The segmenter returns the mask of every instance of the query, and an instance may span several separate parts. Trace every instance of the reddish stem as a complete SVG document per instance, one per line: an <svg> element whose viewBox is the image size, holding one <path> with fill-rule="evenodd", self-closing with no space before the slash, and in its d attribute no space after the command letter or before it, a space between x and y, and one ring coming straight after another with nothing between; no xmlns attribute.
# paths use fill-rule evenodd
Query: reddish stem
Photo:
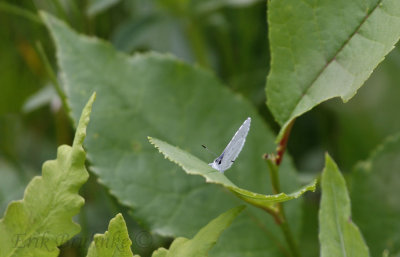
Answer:
<svg viewBox="0 0 400 257"><path fill-rule="evenodd" d="M293 119L288 125L282 138L281 141L280 141L276 151L277 151L277 155L275 159L275 163L278 167L282 161L283 157L287 147L287 145L291 130L293 126L295 119Z"/></svg>

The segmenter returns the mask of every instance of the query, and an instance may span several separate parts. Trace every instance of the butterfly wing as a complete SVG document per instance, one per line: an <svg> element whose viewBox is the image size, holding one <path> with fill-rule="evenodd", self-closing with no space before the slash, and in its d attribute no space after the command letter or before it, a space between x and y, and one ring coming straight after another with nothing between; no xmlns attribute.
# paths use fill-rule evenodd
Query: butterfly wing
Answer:
<svg viewBox="0 0 400 257"><path fill-rule="evenodd" d="M250 128L251 119L249 116L244 122L241 126L237 131L229 143L224 150L220 157L219 157L214 161L215 165L212 166L215 167L213 166L218 166L218 170L222 172L230 168L238 156L242 149L244 145L248 132Z"/></svg>

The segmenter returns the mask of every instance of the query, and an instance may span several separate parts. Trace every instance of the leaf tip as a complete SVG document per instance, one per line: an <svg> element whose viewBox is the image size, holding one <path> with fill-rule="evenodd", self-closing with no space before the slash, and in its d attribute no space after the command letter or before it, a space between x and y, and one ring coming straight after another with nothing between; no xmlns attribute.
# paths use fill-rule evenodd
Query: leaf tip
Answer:
<svg viewBox="0 0 400 257"><path fill-rule="evenodd" d="M328 160L332 160L332 158L329 153L330 152L325 152L325 156L326 162Z"/></svg>
<svg viewBox="0 0 400 257"><path fill-rule="evenodd" d="M93 104L96 98L96 92L94 92L89 99L82 111L80 119L77 127L75 136L73 144L73 146L80 145L82 145L85 137L86 135L86 129L89 122Z"/></svg>
<svg viewBox="0 0 400 257"><path fill-rule="evenodd" d="M39 15L44 24L49 28L47 29L51 29L51 25L58 22L58 23L62 22L56 18L51 14L45 11L41 10L39 12Z"/></svg>
<svg viewBox="0 0 400 257"><path fill-rule="evenodd" d="M324 171L328 169L335 168L337 169L337 165L333 159L327 151L325 154L325 166Z"/></svg>
<svg viewBox="0 0 400 257"><path fill-rule="evenodd" d="M49 14L45 11L41 10L39 10L39 13L38 11L40 18L41 16L42 21L43 20L47 19L48 15Z"/></svg>
<svg viewBox="0 0 400 257"><path fill-rule="evenodd" d="M159 150L160 153L162 153L160 150L160 149L157 143L155 141L158 139L148 136L147 137L147 138L150 144L154 146L155 148ZM165 156L164 152L163 155Z"/></svg>

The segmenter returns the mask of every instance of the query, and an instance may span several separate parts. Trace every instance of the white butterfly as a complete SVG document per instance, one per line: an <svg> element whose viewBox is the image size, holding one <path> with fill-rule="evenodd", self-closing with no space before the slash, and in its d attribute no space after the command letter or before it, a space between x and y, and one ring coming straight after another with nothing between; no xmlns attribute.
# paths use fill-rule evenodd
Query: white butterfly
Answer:
<svg viewBox="0 0 400 257"><path fill-rule="evenodd" d="M251 118L249 116L244 122L237 131L220 156L211 163L209 165L213 168L223 173L223 172L231 167L236 158L237 158L243 147L250 127Z"/></svg>

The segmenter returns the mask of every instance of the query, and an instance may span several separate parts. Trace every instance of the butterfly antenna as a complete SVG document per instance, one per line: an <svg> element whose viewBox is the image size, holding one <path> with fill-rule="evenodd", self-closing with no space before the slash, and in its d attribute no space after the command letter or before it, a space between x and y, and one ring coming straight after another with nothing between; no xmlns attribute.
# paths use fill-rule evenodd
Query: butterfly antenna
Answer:
<svg viewBox="0 0 400 257"><path fill-rule="evenodd" d="M202 145L202 147L211 153L215 156L217 157L217 154L216 154L207 147L204 145Z"/></svg>

